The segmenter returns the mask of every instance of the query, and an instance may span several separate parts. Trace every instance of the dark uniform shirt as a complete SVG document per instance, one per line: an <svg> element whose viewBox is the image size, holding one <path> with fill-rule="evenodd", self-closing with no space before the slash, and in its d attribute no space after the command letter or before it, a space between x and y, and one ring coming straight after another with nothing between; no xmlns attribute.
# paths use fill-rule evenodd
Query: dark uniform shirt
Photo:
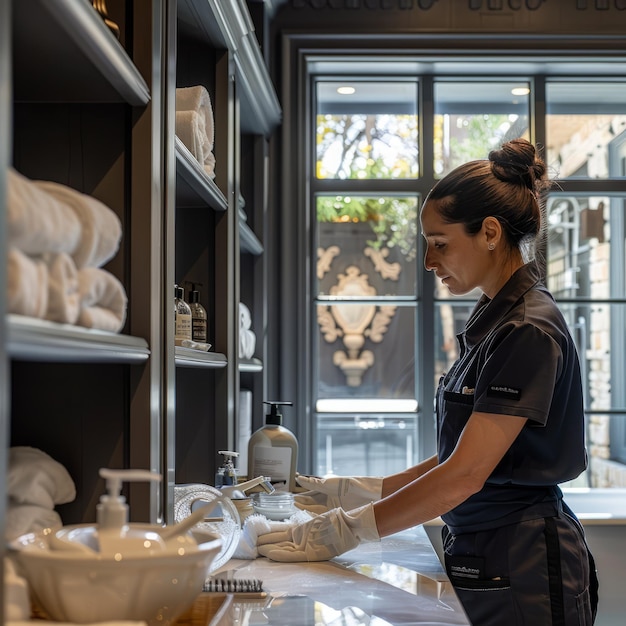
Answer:
<svg viewBox="0 0 626 626"><path fill-rule="evenodd" d="M529 263L518 270L492 300L484 296L479 300L462 333L458 335L461 355L448 374L442 377L436 398L439 461L443 462L453 451L462 431L473 411L524 417L529 420L480 491L442 517L454 533L469 532L497 527L536 515L542 503L553 505L562 495L557 485L578 476L586 467L582 385L577 351L566 323L552 296L542 284L535 263Z"/></svg>

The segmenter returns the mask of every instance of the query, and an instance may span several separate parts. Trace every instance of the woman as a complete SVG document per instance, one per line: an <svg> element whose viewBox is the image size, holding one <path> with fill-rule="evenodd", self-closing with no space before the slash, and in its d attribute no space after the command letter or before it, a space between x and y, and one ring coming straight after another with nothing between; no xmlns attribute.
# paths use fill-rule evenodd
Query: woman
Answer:
<svg viewBox="0 0 626 626"><path fill-rule="evenodd" d="M471 622L476 626L510 624L593 624L597 602L597 578L580 524L564 502L558 484L576 478L586 467L581 376L577 351L561 313L540 279L536 262L528 260L543 226L539 194L547 187L546 168L532 144L519 138L490 153L489 158L463 164L438 182L428 195L421 210L421 227L426 243L425 268L435 273L452 294L462 295L478 287L483 293L459 338L460 356L449 372L441 378L436 398L438 454L401 473L383 478L299 478L301 485L311 490L297 497L301 507L317 512L329 509L308 522L259 537L259 552L273 560L327 560L365 541L371 541L441 516L446 524L443 533L446 569Z"/></svg>

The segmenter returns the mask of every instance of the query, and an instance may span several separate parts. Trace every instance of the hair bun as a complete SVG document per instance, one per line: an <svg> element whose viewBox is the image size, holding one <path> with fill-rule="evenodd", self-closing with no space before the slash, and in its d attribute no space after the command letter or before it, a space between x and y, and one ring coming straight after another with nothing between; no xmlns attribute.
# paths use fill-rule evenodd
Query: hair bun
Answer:
<svg viewBox="0 0 626 626"><path fill-rule="evenodd" d="M504 182L515 184L522 184L532 190L536 188L538 182L544 178L546 171L545 164L539 159L534 146L525 139L514 139L502 145L500 149L491 150L488 157L492 165L492 170L495 176Z"/></svg>

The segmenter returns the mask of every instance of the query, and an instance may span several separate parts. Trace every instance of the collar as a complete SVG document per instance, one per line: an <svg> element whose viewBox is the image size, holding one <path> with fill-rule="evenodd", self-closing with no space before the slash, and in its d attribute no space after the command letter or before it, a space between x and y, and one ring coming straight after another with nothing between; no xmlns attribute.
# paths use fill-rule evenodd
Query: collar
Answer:
<svg viewBox="0 0 626 626"><path fill-rule="evenodd" d="M533 261L524 265L517 270L494 297L490 300L485 294L480 298L469 318L463 333L465 339L465 343L468 348L481 342L496 325L500 319L509 312L526 293L542 281L537 263Z"/></svg>

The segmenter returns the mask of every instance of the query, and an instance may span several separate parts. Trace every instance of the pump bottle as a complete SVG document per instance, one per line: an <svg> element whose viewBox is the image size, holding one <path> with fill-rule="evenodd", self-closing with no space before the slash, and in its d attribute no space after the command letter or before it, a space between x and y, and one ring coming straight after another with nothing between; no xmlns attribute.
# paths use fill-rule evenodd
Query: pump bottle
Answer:
<svg viewBox="0 0 626 626"><path fill-rule="evenodd" d="M298 450L298 443L294 434L288 429L282 425L282 414L279 407L283 405L291 406L293 402L273 402L265 401L270 407L270 412L266 417L266 424L254 433L249 440L248 451L248 476L252 478L260 476L268 477L273 486L279 489L283 489L293 492L296 486L295 480Z"/></svg>

